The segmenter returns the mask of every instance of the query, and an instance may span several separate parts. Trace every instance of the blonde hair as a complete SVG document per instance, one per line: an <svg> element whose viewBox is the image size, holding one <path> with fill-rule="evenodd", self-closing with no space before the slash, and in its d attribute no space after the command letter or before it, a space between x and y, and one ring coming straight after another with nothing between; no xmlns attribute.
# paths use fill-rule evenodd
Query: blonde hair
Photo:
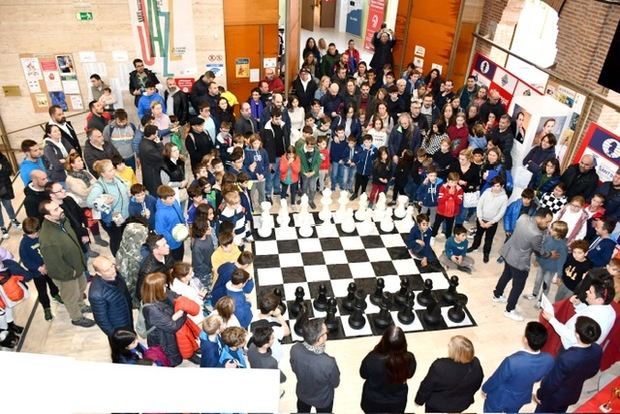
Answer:
<svg viewBox="0 0 620 414"><path fill-rule="evenodd" d="M448 357L454 361L458 363L466 364L471 362L474 357L474 347L472 343L469 339L461 335L457 335L452 337L448 346Z"/></svg>
<svg viewBox="0 0 620 414"><path fill-rule="evenodd" d="M220 328L223 322L221 316L214 314L212 314L205 318L202 324L202 328L205 333L212 335L216 333Z"/></svg>
<svg viewBox="0 0 620 414"><path fill-rule="evenodd" d="M551 226L551 231L555 232L557 235L559 239L565 239L568 233L568 226L566 222L560 220L560 221L553 222Z"/></svg>
<svg viewBox="0 0 620 414"><path fill-rule="evenodd" d="M114 168L114 166L111 160L107 159L102 159L104 160L99 160L95 161L93 165L93 169L100 175L103 173L106 168Z"/></svg>
<svg viewBox="0 0 620 414"><path fill-rule="evenodd" d="M462 155L466 157L468 161L471 161L473 158L473 151L471 148L467 148L462 150L459 152L459 155Z"/></svg>

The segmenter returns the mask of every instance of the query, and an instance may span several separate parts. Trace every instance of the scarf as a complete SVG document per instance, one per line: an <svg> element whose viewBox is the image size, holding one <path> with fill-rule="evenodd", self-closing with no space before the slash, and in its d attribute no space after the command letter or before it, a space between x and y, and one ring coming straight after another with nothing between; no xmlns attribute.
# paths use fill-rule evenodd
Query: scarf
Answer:
<svg viewBox="0 0 620 414"><path fill-rule="evenodd" d="M318 346L311 345L306 342L304 342L302 343L305 348L311 352L318 355L323 354L325 351L325 344Z"/></svg>
<svg viewBox="0 0 620 414"><path fill-rule="evenodd" d="M84 170L78 171L74 170L67 173L74 178L82 180L85 184L86 186L90 187L91 185L91 180L94 178L88 171Z"/></svg>
<svg viewBox="0 0 620 414"><path fill-rule="evenodd" d="M63 158L66 158L68 155L67 149L66 149L62 143L63 142L56 142L52 139L50 138L46 138L44 141L47 143L56 147L61 151Z"/></svg>

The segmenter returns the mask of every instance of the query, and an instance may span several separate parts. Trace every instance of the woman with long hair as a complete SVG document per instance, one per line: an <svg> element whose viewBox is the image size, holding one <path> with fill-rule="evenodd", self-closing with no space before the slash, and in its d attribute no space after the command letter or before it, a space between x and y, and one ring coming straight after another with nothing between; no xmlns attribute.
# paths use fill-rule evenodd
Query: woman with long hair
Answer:
<svg viewBox="0 0 620 414"><path fill-rule="evenodd" d="M315 99L320 101L322 97L326 94L329 87L331 83L331 80L329 76L323 76L321 77L316 90L314 96Z"/></svg>
<svg viewBox="0 0 620 414"><path fill-rule="evenodd" d="M180 203L184 203L187 199L186 192L182 191L188 186L188 181L185 176L185 167L184 158L180 153L179 147L171 143L167 143L164 147L164 160L160 174L162 185L166 185L172 187L175 192L175 199Z"/></svg>
<svg viewBox="0 0 620 414"><path fill-rule="evenodd" d="M153 362L148 362L144 361L144 355L148 349L138 341L138 338L136 333L129 329L120 328L115 330L109 338L109 341L111 349L111 358L113 363L149 365Z"/></svg>
<svg viewBox="0 0 620 414"><path fill-rule="evenodd" d="M441 79L440 73L438 69L434 68L426 75L425 80L425 84L428 92L432 93L436 97L439 92L442 80Z"/></svg>
<svg viewBox="0 0 620 414"><path fill-rule="evenodd" d="M319 74L319 65L316 57L313 53L309 52L304 52L303 57L303 62L302 67L305 67L309 71L311 75L313 80L318 80Z"/></svg>
<svg viewBox="0 0 620 414"><path fill-rule="evenodd" d="M443 106L442 111L442 119L448 128L449 127L455 125L455 120L456 116L454 110L451 105L448 103Z"/></svg>
<svg viewBox="0 0 620 414"><path fill-rule="evenodd" d="M368 81L367 70L367 66L366 62L362 61L358 64L357 70L353 75L353 76L356 82L356 86L359 88L364 83Z"/></svg>
<svg viewBox="0 0 620 414"><path fill-rule="evenodd" d="M476 106L479 110L481 106L487 100L488 88L485 86L480 86L477 93L476 97L473 99L472 104Z"/></svg>
<svg viewBox="0 0 620 414"><path fill-rule="evenodd" d="M551 192L560 181L560 165L557 158L551 158L544 162L541 169L535 173L533 175L527 187L534 190L537 197L540 197L543 193Z"/></svg>
<svg viewBox="0 0 620 414"><path fill-rule="evenodd" d="M321 54L314 38L313 37L309 37L306 42L305 46L302 52L302 55L305 59L308 55L309 54L313 55L315 59L315 63L317 67L319 66L321 57Z"/></svg>
<svg viewBox="0 0 620 414"><path fill-rule="evenodd" d="M340 114L332 120L331 128L333 137L335 135L335 131L338 126L344 127L345 137L355 136L359 143L361 139L362 133L362 126L354 103L348 103L343 108Z"/></svg>
<svg viewBox="0 0 620 414"><path fill-rule="evenodd" d="M301 137L301 130L305 124L305 112L304 108L300 106L300 102L298 97L294 95L289 95L288 99L287 108L288 113L290 120L291 135L295 129L295 134Z"/></svg>
<svg viewBox="0 0 620 414"><path fill-rule="evenodd" d="M555 135L551 133L549 133L540 139L539 145L534 145L523 160L523 165L533 174L539 172L547 160L552 158L556 158L556 153L555 149L557 141Z"/></svg>
<svg viewBox="0 0 620 414"><path fill-rule="evenodd" d="M224 122L229 122L231 126L235 124L235 116L233 112L233 109L225 97L220 97L218 100L216 110L214 115L217 120L219 125Z"/></svg>

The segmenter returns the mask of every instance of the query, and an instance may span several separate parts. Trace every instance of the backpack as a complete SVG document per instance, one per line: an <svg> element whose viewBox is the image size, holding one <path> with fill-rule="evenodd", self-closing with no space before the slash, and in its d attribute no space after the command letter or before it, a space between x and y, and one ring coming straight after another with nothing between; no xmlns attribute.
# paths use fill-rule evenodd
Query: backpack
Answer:
<svg viewBox="0 0 620 414"><path fill-rule="evenodd" d="M138 313L138 317L135 326L135 330L138 335L143 338L147 338L150 333L155 329L155 325L147 329L146 327L146 323L143 311L144 308L151 304L145 304L140 301L140 305Z"/></svg>

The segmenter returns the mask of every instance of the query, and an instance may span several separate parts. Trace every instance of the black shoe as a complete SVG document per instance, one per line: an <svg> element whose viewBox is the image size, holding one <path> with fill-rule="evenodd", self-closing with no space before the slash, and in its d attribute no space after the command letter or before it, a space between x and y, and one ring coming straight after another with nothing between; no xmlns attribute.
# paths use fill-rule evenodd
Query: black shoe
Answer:
<svg viewBox="0 0 620 414"><path fill-rule="evenodd" d="M484 263L488 263L489 261L489 256L488 254L484 254L483 257L483 261Z"/></svg>
<svg viewBox="0 0 620 414"><path fill-rule="evenodd" d="M391 201L387 203L388 207L392 207L392 206L396 205L396 201L394 200Z"/></svg>
<svg viewBox="0 0 620 414"><path fill-rule="evenodd" d="M187 359L191 362L197 365L200 365L201 359L196 353L189 358Z"/></svg>
<svg viewBox="0 0 620 414"><path fill-rule="evenodd" d="M77 320L72 320L71 323L76 326L87 328L91 327L95 325L95 321L91 319L83 317Z"/></svg>
<svg viewBox="0 0 620 414"><path fill-rule="evenodd" d="M315 209L317 208L316 204L312 201L309 202L309 206L311 209Z"/></svg>
<svg viewBox="0 0 620 414"><path fill-rule="evenodd" d="M467 249L467 253L471 253L475 251L476 249L476 248L472 246L473 247L471 247Z"/></svg>
<svg viewBox="0 0 620 414"><path fill-rule="evenodd" d="M13 322L9 322L8 325L8 330L18 335L20 335L24 330L24 328L18 325L17 325Z"/></svg>
<svg viewBox="0 0 620 414"><path fill-rule="evenodd" d="M272 198L271 196L267 196L266 198L266 202L267 201L270 203L272 203Z"/></svg>
<svg viewBox="0 0 620 414"><path fill-rule="evenodd" d="M350 201L352 201L356 199L357 198L357 194L352 194L349 198Z"/></svg>
<svg viewBox="0 0 620 414"><path fill-rule="evenodd" d="M0 342L0 346L3 347L12 349L13 348L17 345L19 340L17 336L12 332L9 330L7 335L4 340Z"/></svg>

